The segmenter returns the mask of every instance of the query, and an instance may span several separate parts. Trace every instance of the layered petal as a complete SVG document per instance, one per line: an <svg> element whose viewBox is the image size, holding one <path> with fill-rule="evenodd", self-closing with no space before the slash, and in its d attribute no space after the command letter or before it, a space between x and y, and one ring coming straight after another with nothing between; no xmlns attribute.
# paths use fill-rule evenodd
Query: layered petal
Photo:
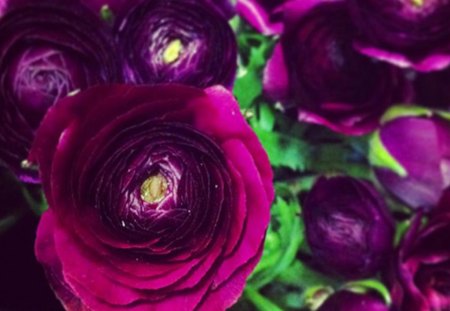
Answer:
<svg viewBox="0 0 450 311"><path fill-rule="evenodd" d="M348 177L334 177L328 178L322 177L317 181L308 195L304 204L303 209L306 237L310 246L313 260L325 271L350 279L367 277L373 275L387 263L392 246L394 230L394 222L382 198L371 184Z"/></svg>
<svg viewBox="0 0 450 311"><path fill-rule="evenodd" d="M246 278L260 258L269 218L269 205L273 198L272 175L267 156L242 116L231 94L219 87L202 90L179 85L163 85L151 87L114 86L98 87L65 99L49 110L39 131L29 159L38 163L50 209L43 220L36 244L36 252L46 271L55 271L55 292L64 304L79 303L80 307L96 310L163 310L169 308L180 310L224 310L235 302L242 291Z"/></svg>
<svg viewBox="0 0 450 311"><path fill-rule="evenodd" d="M229 87L233 84L237 66L237 49L235 36L227 21L228 20L209 5L201 1L181 0L166 1L162 0L155 1L145 1L136 6L125 15L117 20L116 28L117 38L121 55L125 63L124 74L128 82L143 84L152 84L168 82L176 82L199 87L204 87L219 84Z"/></svg>

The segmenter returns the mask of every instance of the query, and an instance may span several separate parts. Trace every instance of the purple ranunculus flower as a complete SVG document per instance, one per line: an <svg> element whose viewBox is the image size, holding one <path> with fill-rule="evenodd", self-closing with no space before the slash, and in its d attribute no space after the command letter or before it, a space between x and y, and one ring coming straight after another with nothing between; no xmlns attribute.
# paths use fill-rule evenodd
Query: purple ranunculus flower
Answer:
<svg viewBox="0 0 450 311"><path fill-rule="evenodd" d="M269 207L273 197L272 172L268 158L257 138L244 119L234 98L226 89L217 86L203 90L175 84L151 86L112 85L95 87L58 102L47 114L39 130L30 155L30 161L37 161L50 208L42 217L37 234L36 253L57 296L68 310L121 310L125 311L168 310L224 310L237 300L243 289L246 279L259 260L270 215Z"/></svg>
<svg viewBox="0 0 450 311"><path fill-rule="evenodd" d="M350 291L344 290L336 293L329 297L321 306L317 311L389 311L389 307L383 303L382 299L371 293L362 294L356 293Z"/></svg>
<svg viewBox="0 0 450 311"><path fill-rule="evenodd" d="M358 44L358 49L368 55L391 63L401 67L411 67L419 71L429 71L442 69L450 65L450 6L447 1L435 0L413 0L409 1L397 0L348 0L351 15L361 33Z"/></svg>
<svg viewBox="0 0 450 311"><path fill-rule="evenodd" d="M380 117L390 104L398 100L405 100L409 95L409 89L400 70L383 62L376 61L357 52L353 47L356 30L349 17L346 3L341 1L317 1L315 6L309 0L310 8L303 10L291 10L297 13L294 19L292 11L286 21L286 28L279 44L275 47L272 57L266 67L264 81L264 88L269 97L282 102L286 108L297 110L299 120L324 125L338 132L354 135L364 134L374 129L377 125Z"/></svg>
<svg viewBox="0 0 450 311"><path fill-rule="evenodd" d="M420 228L421 221L421 217L416 218L399 248L395 274L396 279L392 288L391 295L395 306L401 311L441 311L450 310L450 221L450 214L445 213L433 218L422 228ZM446 201L446 209L450 209L450 201Z"/></svg>
<svg viewBox="0 0 450 311"><path fill-rule="evenodd" d="M303 212L305 227L305 234L311 250L313 262L324 271L333 274L349 279L368 277L376 273L386 262L392 247L394 228L393 220L381 196L370 183L349 177L321 177L315 184L303 205Z"/></svg>
<svg viewBox="0 0 450 311"><path fill-rule="evenodd" d="M413 209L421 209L428 210L434 207L439 201L444 189L450 185L450 122L427 110L423 110L423 115L399 116L386 121L374 136L371 148L371 159L374 166L377 179L389 192ZM385 166L383 162L377 163L377 159L391 159L392 166ZM410 111L414 110L411 106Z"/></svg>
<svg viewBox="0 0 450 311"><path fill-rule="evenodd" d="M128 82L142 84L152 84L170 82L177 82L199 87L204 87L219 84L229 87L233 84L237 66L237 46L235 36L226 19L209 6L202 2L190 0L148 0L133 8L126 16L118 19L116 28L119 47L121 57L125 63L124 74Z"/></svg>
<svg viewBox="0 0 450 311"><path fill-rule="evenodd" d="M95 84L108 83L121 80L120 66L117 62L111 36L102 27L100 21L81 5L60 5L43 2L34 4L24 5L11 9L0 21L0 160L7 164L25 181L33 181L36 173L23 170L20 165L25 160L35 132L48 108L57 100L75 90L82 89Z"/></svg>

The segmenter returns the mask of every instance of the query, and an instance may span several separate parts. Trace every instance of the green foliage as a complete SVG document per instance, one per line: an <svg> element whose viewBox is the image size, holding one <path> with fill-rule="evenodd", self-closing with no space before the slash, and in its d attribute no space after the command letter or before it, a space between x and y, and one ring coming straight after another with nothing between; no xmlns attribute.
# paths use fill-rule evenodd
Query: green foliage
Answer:
<svg viewBox="0 0 450 311"><path fill-rule="evenodd" d="M267 59L273 47L274 43L273 39L254 32L243 24L241 27L235 26L239 30L241 31L238 37L238 43L241 57L240 60L240 64L233 91L240 104L241 108L245 109L249 108L262 93L262 72L267 61ZM234 26L237 22L233 22Z"/></svg>
<svg viewBox="0 0 450 311"><path fill-rule="evenodd" d="M375 291L390 305L391 299L388 289L379 279L360 280L347 283L314 270L301 260L299 254L308 251L301 214L300 197L309 191L318 176L343 174L371 181L382 191L374 176L371 165L388 167L400 173L404 173L401 166L392 159L382 144L378 134L352 137L337 134L323 127L298 122L295 118L286 114L281 104L272 101L264 96L262 81L264 69L277 38L264 36L256 33L236 17L231 23L238 35L240 54L239 72L234 91L244 115L260 140L268 155L275 173L276 199L273 205L271 222L267 234L262 259L248 280L245 292L240 301L232 310L247 311L274 311L315 310L335 291L346 289L358 292ZM389 196L386 192L382 192L389 207L401 217L397 222L396 246L410 225L411 214L408 209ZM399 106L390 110L384 117L385 122L395 116L415 114L422 115L429 112L419 108L411 109Z"/></svg>
<svg viewBox="0 0 450 311"><path fill-rule="evenodd" d="M300 220L300 207L296 199L287 201L279 196L272 208L272 219L267 233L263 256L258 266L257 266L248 282L254 287L259 289L271 282L282 272L291 265L295 258L300 245L303 241L303 226Z"/></svg>
<svg viewBox="0 0 450 311"><path fill-rule="evenodd" d="M389 291L383 283L376 279L367 279L365 280L360 280L352 282L345 284L344 288L352 291L358 293L365 293L371 291L375 291L384 299L385 303L389 306L393 303Z"/></svg>

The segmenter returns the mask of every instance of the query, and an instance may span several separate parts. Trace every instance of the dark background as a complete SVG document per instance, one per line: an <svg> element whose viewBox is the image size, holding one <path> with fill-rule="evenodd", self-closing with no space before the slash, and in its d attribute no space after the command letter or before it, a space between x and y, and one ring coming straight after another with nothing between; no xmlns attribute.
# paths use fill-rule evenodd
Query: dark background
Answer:
<svg viewBox="0 0 450 311"><path fill-rule="evenodd" d="M43 212L37 208L44 208L45 204L42 200L41 190L38 186L21 184L11 172L0 165L0 311L63 311L62 307L51 290L46 280L43 269L37 261L34 254L34 244L39 218L38 214Z"/></svg>
<svg viewBox="0 0 450 311"><path fill-rule="evenodd" d="M36 260L34 254L34 243L37 225L39 220L37 216L30 212L25 215L11 228L0 236L0 311L64 311L48 285L42 268Z"/></svg>

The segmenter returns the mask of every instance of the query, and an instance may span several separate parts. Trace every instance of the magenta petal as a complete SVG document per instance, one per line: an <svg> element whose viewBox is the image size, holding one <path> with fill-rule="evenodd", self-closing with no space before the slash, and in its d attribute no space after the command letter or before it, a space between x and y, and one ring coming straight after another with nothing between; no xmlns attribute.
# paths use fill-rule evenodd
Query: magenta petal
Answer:
<svg viewBox="0 0 450 311"><path fill-rule="evenodd" d="M357 136L366 134L372 131L376 128L378 124L378 120L371 120L367 123L362 122L364 119L360 116L356 116L352 118L347 118L346 122L336 123L332 122L325 118L315 113L304 110L300 110L298 113L298 120L304 122L326 126L336 132L345 134L346 135L353 135Z"/></svg>
<svg viewBox="0 0 450 311"><path fill-rule="evenodd" d="M412 61L406 56L398 52L390 51L375 47L366 45L362 43L355 43L355 48L357 49L362 53L368 56L379 60L384 61L401 68L411 68L416 70L420 72L428 72L441 70L447 68L450 64L450 54L439 54L439 53L427 56L427 57L419 61Z"/></svg>
<svg viewBox="0 0 450 311"><path fill-rule="evenodd" d="M281 46L280 44L277 44L274 49L273 53L266 66L264 72L263 85L264 83L264 90L271 99L276 100L286 100L288 96L288 87L289 89L288 74Z"/></svg>
<svg viewBox="0 0 450 311"><path fill-rule="evenodd" d="M236 6L236 12L240 15L257 30L262 33L268 35L277 34L281 33L283 28L281 21L271 21L270 16L272 12L266 8L264 8L262 3L257 0L238 0Z"/></svg>
<svg viewBox="0 0 450 311"><path fill-rule="evenodd" d="M269 215L270 202L263 192L263 186L262 181L257 173L255 175L256 167L247 149L238 141L228 141L223 148L227 156L234 164L242 174L243 180L246 187L248 209L247 222L239 245L235 252L226 258L218 270L214 282L217 286L223 282L240 266L247 262L257 251L264 240L265 232L268 224L270 220ZM261 213L263 207L267 212ZM263 215L267 215L265 218Z"/></svg>
<svg viewBox="0 0 450 311"><path fill-rule="evenodd" d="M80 311L84 310L81 300L75 295L72 289L63 277L61 263L55 250L54 239L54 228L55 220L52 211L47 211L42 215L36 236L35 250L36 258L43 265L47 277L52 288L56 293L58 298L67 310Z"/></svg>
<svg viewBox="0 0 450 311"><path fill-rule="evenodd" d="M204 311L221 310L225 310L235 303L239 297L240 293L243 291L248 276L254 268L260 259L263 249L262 244L259 253L255 256L248 262L242 267L233 273L229 279L228 279L218 287L210 291L200 306L199 310Z"/></svg>
<svg viewBox="0 0 450 311"><path fill-rule="evenodd" d="M273 174L267 154L255 134L245 120L240 116L240 112L238 104L232 95L222 87L213 87L205 90L205 92L211 99L211 110L207 109L199 109L197 124L200 130L204 126L215 137L219 139L223 139L227 137L240 138L248 149L252 151L252 156L255 160L256 165L264 185L268 200L271 202L274 197L273 178ZM215 115L221 115L220 119L211 117Z"/></svg>
<svg viewBox="0 0 450 311"><path fill-rule="evenodd" d="M44 265L52 263L55 267L55 284L62 284L79 305L80 310L188 310L201 309L208 296L220 291L221 302L216 301L216 309L228 307L237 300L244 286L246 278L259 260L270 215L269 208L274 195L272 183L273 174L267 156L257 138L243 117L233 96L224 87L214 87L204 90L179 85L137 86L114 85L94 88L57 103L48 113L38 134L30 158L39 164L51 210L52 226L49 230L44 217L40 235L52 238L38 238L36 253ZM144 183L161 174L167 183L161 201L154 201L142 192ZM70 301L60 289L54 289L60 299Z"/></svg>

